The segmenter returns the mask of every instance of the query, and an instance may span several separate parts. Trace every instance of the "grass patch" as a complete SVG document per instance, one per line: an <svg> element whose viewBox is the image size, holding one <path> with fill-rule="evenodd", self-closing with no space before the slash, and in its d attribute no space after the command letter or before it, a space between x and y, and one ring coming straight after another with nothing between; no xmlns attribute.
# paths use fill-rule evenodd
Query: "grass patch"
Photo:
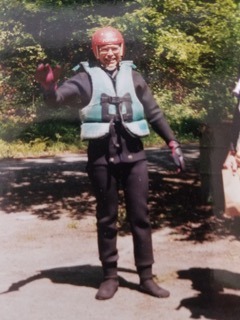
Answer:
<svg viewBox="0 0 240 320"><path fill-rule="evenodd" d="M82 142L80 139L80 125L78 121L69 121L62 119L52 119L41 122L29 122L16 119L6 119L3 121L0 120L0 158L16 158L27 157L50 156L66 152L74 153L81 152L86 152L87 146L87 142ZM151 134L143 139L145 148L165 146L165 143L156 133L151 130ZM176 132L177 139L182 143L193 142L197 141L198 137L192 133L192 130L187 127L180 132ZM191 126L196 128L196 122Z"/></svg>
<svg viewBox="0 0 240 320"><path fill-rule="evenodd" d="M15 119L0 120L0 158L9 158L34 157L48 155L53 155L65 152L71 152L73 153L86 150L86 143L83 143L80 139L80 134L79 123L67 121L62 119L52 119L41 122L32 122L14 118Z"/></svg>
<svg viewBox="0 0 240 320"><path fill-rule="evenodd" d="M28 143L18 140L10 142L7 142L0 139L0 158L15 158L30 157L49 156L53 156L57 154L64 153L64 152L77 153L80 151L86 151L86 145L84 145L80 142L77 144L68 144L60 142L53 142L49 140L43 139L37 139Z"/></svg>

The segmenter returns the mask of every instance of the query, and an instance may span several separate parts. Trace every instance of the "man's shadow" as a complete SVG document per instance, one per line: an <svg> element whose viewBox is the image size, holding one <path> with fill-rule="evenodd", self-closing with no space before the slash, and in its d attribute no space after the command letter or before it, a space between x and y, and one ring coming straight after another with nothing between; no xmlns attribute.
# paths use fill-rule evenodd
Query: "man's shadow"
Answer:
<svg viewBox="0 0 240 320"><path fill-rule="evenodd" d="M202 316L208 319L229 320L240 320L240 295L234 294L231 290L239 291L240 294L240 274L220 269L198 268L189 268L191 269L178 271L178 275L179 279L188 279L192 281L192 289L193 289L199 292L196 296L183 299L177 309L178 310L183 307L188 308L191 312L191 318L200 319ZM224 289L229 289L228 292L224 292Z"/></svg>
<svg viewBox="0 0 240 320"><path fill-rule="evenodd" d="M24 286L34 281L48 278L50 280L54 283L61 284L68 284L72 285L77 286L89 287L97 289L99 286L103 278L102 272L102 268L99 266L85 265L80 266L76 266L64 267L42 270L36 274L27 278L11 284L8 289L0 294L5 294L13 292L18 291ZM138 285L132 282L128 281L121 276L119 276L119 282L121 287L125 287L134 290L138 290ZM130 269L122 268L118 268L118 271L122 272L131 273L136 273L136 271Z"/></svg>

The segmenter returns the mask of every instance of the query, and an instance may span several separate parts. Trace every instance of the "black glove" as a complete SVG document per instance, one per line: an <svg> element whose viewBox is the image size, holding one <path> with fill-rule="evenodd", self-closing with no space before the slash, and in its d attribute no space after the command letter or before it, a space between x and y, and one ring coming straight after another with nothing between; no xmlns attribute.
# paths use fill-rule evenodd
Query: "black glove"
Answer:
<svg viewBox="0 0 240 320"><path fill-rule="evenodd" d="M179 171L185 171L185 164L183 155L182 151L180 147L180 145L177 141L173 140L171 141L170 141L168 145L171 150L172 154L172 159L173 157L174 162L178 168Z"/></svg>

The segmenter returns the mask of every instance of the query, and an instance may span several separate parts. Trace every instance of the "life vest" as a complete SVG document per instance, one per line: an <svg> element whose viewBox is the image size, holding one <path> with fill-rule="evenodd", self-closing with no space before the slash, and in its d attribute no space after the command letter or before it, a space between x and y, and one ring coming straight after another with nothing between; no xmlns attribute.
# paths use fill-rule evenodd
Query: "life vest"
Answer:
<svg viewBox="0 0 240 320"><path fill-rule="evenodd" d="M107 73L98 66L90 67L88 62L82 62L81 64L87 73L90 75L92 83L92 96L88 105L80 110L81 128L81 140L97 139L108 135L110 130L111 123L115 121L121 121L127 131L134 136L143 137L149 134L149 130L147 122L144 116L144 109L135 92L132 75L133 62L129 61L124 61L120 63L120 68L116 77L116 86L114 87L112 80Z"/></svg>

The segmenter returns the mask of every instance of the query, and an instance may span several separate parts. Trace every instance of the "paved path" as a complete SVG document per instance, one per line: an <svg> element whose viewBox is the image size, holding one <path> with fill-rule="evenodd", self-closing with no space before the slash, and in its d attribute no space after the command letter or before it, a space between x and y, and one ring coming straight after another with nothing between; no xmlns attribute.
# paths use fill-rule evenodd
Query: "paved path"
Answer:
<svg viewBox="0 0 240 320"><path fill-rule="evenodd" d="M240 259L240 245L239 238L230 227L231 223L224 221L229 233L214 232L211 215L208 209L200 204L197 198L199 190L199 176L197 172L199 164L199 152L197 146L184 147L188 168L188 175L178 176L169 170L169 154L167 150L148 150L150 181L150 204L153 215L153 237L155 257L154 271L157 281L171 292L170 298L162 300L142 294L137 290L138 278L135 272L132 251L132 240L127 228L122 228L118 241L119 255L119 274L121 286L112 300L102 302L94 299L97 288L101 280L101 270L97 255L94 210L94 199L89 191L89 184L85 171L86 159L85 155L68 155L52 158L10 160L0 162L1 177L0 208L0 241L1 245L0 268L0 312L1 320L74 320L78 319L91 320L119 319L136 320L144 319L153 320L176 320L199 319L240 320L240 275L239 271ZM165 184L165 190L163 195L162 184ZM158 201L159 196L164 203Z"/></svg>

